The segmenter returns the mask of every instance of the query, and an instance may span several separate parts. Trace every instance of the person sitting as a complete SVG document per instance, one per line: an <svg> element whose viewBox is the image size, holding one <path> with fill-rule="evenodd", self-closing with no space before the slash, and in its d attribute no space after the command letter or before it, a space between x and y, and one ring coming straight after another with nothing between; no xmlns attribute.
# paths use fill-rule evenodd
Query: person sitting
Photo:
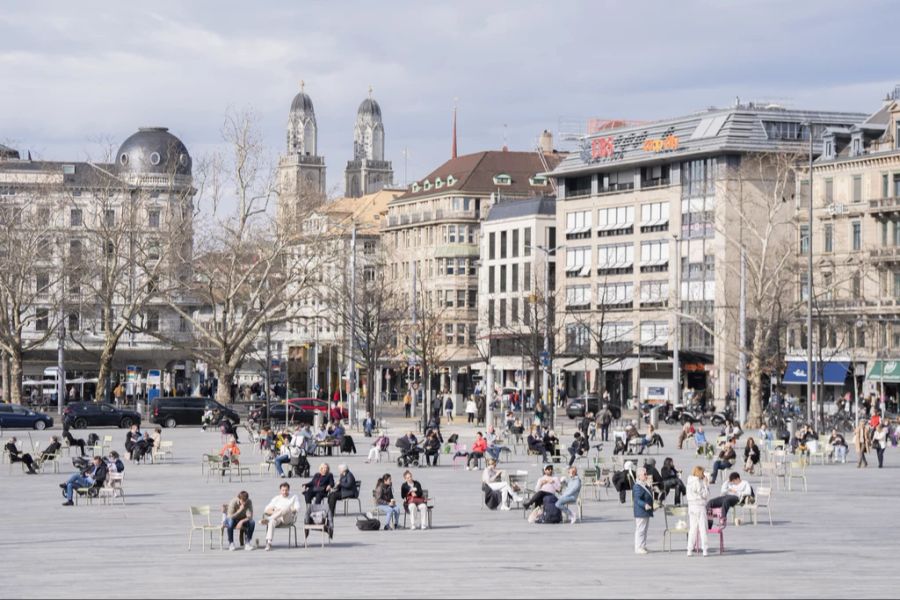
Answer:
<svg viewBox="0 0 900 600"><path fill-rule="evenodd" d="M132 424L130 430L126 434L125 449L129 454L130 459L134 462L140 461L152 446L152 442L147 439L140 430L138 424Z"/></svg>
<svg viewBox="0 0 900 600"><path fill-rule="evenodd" d="M56 456L58 456L61 450L61 444L58 436L51 436L51 440L47 447L42 450L38 458L37 463L40 465Z"/></svg>
<svg viewBox="0 0 900 600"><path fill-rule="evenodd" d="M234 438L235 442L239 444L238 433L236 428L233 422L226 416L220 421L220 430L223 435L227 436L231 436Z"/></svg>
<svg viewBox="0 0 900 600"><path fill-rule="evenodd" d="M319 465L318 472L312 478L310 482L302 486L302 494L307 504L320 503L328 494L333 489L335 484L333 475L328 464L323 462Z"/></svg>
<svg viewBox="0 0 900 600"><path fill-rule="evenodd" d="M740 437L743 433L743 432L739 425L735 423L730 420L726 420L723 428L720 434L728 438L732 438L736 439Z"/></svg>
<svg viewBox="0 0 900 600"><path fill-rule="evenodd" d="M110 473L123 473L125 468L124 464L119 455L117 451L111 450L106 460L108 471Z"/></svg>
<svg viewBox="0 0 900 600"><path fill-rule="evenodd" d="M586 454L589 450L589 446L587 437L577 430L574 434L574 438L572 443L568 449L570 456L568 465L571 467L577 458Z"/></svg>
<svg viewBox="0 0 900 600"><path fill-rule="evenodd" d="M229 551L235 551L234 536L234 531L238 530L243 537L245 543L244 548L247 552L253 550L253 546L252 541L255 528L255 523L253 519L253 505L247 491L240 491L237 496L230 501L226 507L225 515L226 517L224 524L229 542Z"/></svg>
<svg viewBox="0 0 900 600"><path fill-rule="evenodd" d="M80 450L80 454L82 457L85 456L85 446L86 444L84 440L75 438L71 434L68 425L64 423L63 428L63 436L66 441L70 447L78 447Z"/></svg>
<svg viewBox="0 0 900 600"><path fill-rule="evenodd" d="M707 509L718 508L722 508L722 518L724 519L731 508L739 504L743 504L754 501L755 494L749 482L742 480L739 473L733 471L729 476L727 481L723 483L721 490L721 496L710 499L707 503Z"/></svg>
<svg viewBox="0 0 900 600"><path fill-rule="evenodd" d="M747 439L744 451L744 457L745 461L744 466L744 470L748 473L752 475L756 467L760 463L761 452L753 437L751 437Z"/></svg>
<svg viewBox="0 0 900 600"><path fill-rule="evenodd" d="M342 453L355 454L357 451L352 436L347 435L342 421L338 420L335 424L333 430L333 436L335 440L335 443L339 448Z"/></svg>
<svg viewBox="0 0 900 600"><path fill-rule="evenodd" d="M711 471L711 478L710 483L715 484L717 478L718 472L731 469L735 463L736 457L736 453L734 449L734 439L730 439L725 442L725 445L719 453L718 459L713 463Z"/></svg>
<svg viewBox="0 0 900 600"><path fill-rule="evenodd" d="M283 465L286 463L290 463L292 455L296 453L298 457L302 449L298 446L303 443L299 435L294 434L288 443L282 443L280 447L280 453L274 457L273 462L275 466L276 473L279 477L283 478L287 477L283 469Z"/></svg>
<svg viewBox="0 0 900 600"><path fill-rule="evenodd" d="M686 488L685 484L680 478L679 473L675 466L672 458L668 457L664 459L660 474L662 478L661 487L662 488L661 501L664 502L670 490L675 490L674 499L674 504L680 507L682 496L686 494Z"/></svg>
<svg viewBox="0 0 900 600"><path fill-rule="evenodd" d="M391 475L387 472L383 477L379 479L375 489L374 494L376 509L385 514L385 520L383 528L386 532L392 528L396 529L399 525L399 517L401 509L397 505L393 495Z"/></svg>
<svg viewBox="0 0 900 600"><path fill-rule="evenodd" d="M647 433L645 436L645 447L656 446L663 449L664 445L662 438L655 428L652 424L648 424Z"/></svg>
<svg viewBox="0 0 900 600"><path fill-rule="evenodd" d="M682 427L677 440L677 448L681 450L685 441L694 437L695 431L693 424L690 422L686 422Z"/></svg>
<svg viewBox="0 0 900 600"><path fill-rule="evenodd" d="M625 441L626 451L629 453L633 453L637 449L638 454L643 454L645 448L647 444L646 438L640 434L637 428L637 422L633 420L625 429Z"/></svg>
<svg viewBox="0 0 900 600"><path fill-rule="evenodd" d="M399 448L401 453L400 460L404 466L413 463L417 463L419 458L419 450L417 438L412 431L408 431L407 435L399 437L395 445Z"/></svg>
<svg viewBox="0 0 900 600"><path fill-rule="evenodd" d="M495 461L499 461L500 455L504 451L508 453L512 450L506 446L502 445L500 437L496 433L493 425L488 425L486 439L488 446L486 451L486 455L494 459Z"/></svg>
<svg viewBox="0 0 900 600"><path fill-rule="evenodd" d="M843 435L834 428L829 439L829 444L832 448L835 462L846 463L846 459L848 448L848 446Z"/></svg>
<svg viewBox="0 0 900 600"><path fill-rule="evenodd" d="M363 422L364 434L365 437L371 437L376 425L375 419L372 417L371 413L367 412L366 417Z"/></svg>
<svg viewBox="0 0 900 600"><path fill-rule="evenodd" d="M559 444L559 440L554 431L547 429L542 437L543 444L553 461L556 463L560 456Z"/></svg>
<svg viewBox="0 0 900 600"><path fill-rule="evenodd" d="M404 510L408 511L409 517L408 529L416 529L416 510L420 515L420 527L423 531L428 528L427 519L427 500L424 495L422 487L418 481L414 480L411 472L407 470L403 473L404 482L401 486L401 496L404 501Z"/></svg>
<svg viewBox="0 0 900 600"><path fill-rule="evenodd" d="M209 407L207 407L204 412L201 418L201 430L204 431L215 423L213 410Z"/></svg>
<svg viewBox="0 0 900 600"><path fill-rule="evenodd" d="M241 452L234 437L229 437L219 453L220 457L222 457L222 463L223 467L228 466L232 464L236 465L240 465L239 457Z"/></svg>
<svg viewBox="0 0 900 600"><path fill-rule="evenodd" d="M483 457L485 452L487 449L487 442L484 438L481 432L477 432L475 440L472 445L467 457L467 470L473 470L477 468L478 462Z"/></svg>
<svg viewBox="0 0 900 600"><path fill-rule="evenodd" d="M653 492L655 501L661 501L663 496L662 479L661 473L656 467L656 460L653 458L649 458L645 460L644 468L648 476L648 482Z"/></svg>
<svg viewBox="0 0 900 600"><path fill-rule="evenodd" d="M549 462L547 455L547 451L542 438L538 434L537 428L533 426L527 438L528 449L529 453L541 455L541 459L544 463Z"/></svg>
<svg viewBox="0 0 900 600"><path fill-rule="evenodd" d="M634 480L634 464L630 461L625 461L622 470L614 473L611 480L613 486L619 494L620 503L624 504L626 501L626 494L632 489Z"/></svg>
<svg viewBox="0 0 900 600"><path fill-rule="evenodd" d="M281 525L290 525L294 523L301 509L298 496L290 494L290 484L283 482L279 487L279 495L276 495L269 503L264 510L264 515L259 524L267 525L266 542L265 550L269 552L272 548L272 544L275 528Z"/></svg>
<svg viewBox="0 0 900 600"><path fill-rule="evenodd" d="M73 498L75 488L92 488L102 486L107 477L108 471L108 467L101 456L94 456L91 464L83 471L77 472L70 477L66 482L59 486L64 489L66 500L62 506L70 506L74 505Z"/></svg>
<svg viewBox="0 0 900 600"><path fill-rule="evenodd" d="M357 482L355 477L345 463L338 466L339 476L337 484L333 490L327 496L330 513L334 516L336 504L339 500L354 498L358 498Z"/></svg>
<svg viewBox="0 0 900 600"><path fill-rule="evenodd" d="M523 508L527 509L533 506L543 505L544 496L549 495L557 496L561 488L561 480L553 474L553 469L552 465L546 465L543 470L543 474L538 480L536 485L537 491L534 495L523 503Z"/></svg>
<svg viewBox="0 0 900 600"><path fill-rule="evenodd" d="M29 453L21 453L17 445L17 437L12 437L10 441L5 446L11 464L13 463L20 462L24 464L27 469L26 474L37 474L37 472L33 458Z"/></svg>
<svg viewBox="0 0 900 600"><path fill-rule="evenodd" d="M440 452L441 443L436 431L432 430L426 436L423 446L427 466L437 466L438 457Z"/></svg>
<svg viewBox="0 0 900 600"><path fill-rule="evenodd" d="M582 486L582 482L578 474L576 466L570 465L568 471L568 477L564 480L566 485L562 492L554 504L560 511L565 510L568 514L571 523L574 524L577 519L576 513L569 508L568 505L577 502Z"/></svg>
<svg viewBox="0 0 900 600"><path fill-rule="evenodd" d="M389 437L384 433L383 433L377 437L370 448L366 461L367 464L373 461L377 461L379 457L379 453L388 451L390 443Z"/></svg>
<svg viewBox="0 0 900 600"><path fill-rule="evenodd" d="M510 501L520 502L523 500L510 485L508 482L508 477L505 471L496 468L497 462L495 459L487 458L487 465L483 471L482 476L482 483L490 488L491 490L500 492L501 496L501 503L499 508L502 510L510 510Z"/></svg>
<svg viewBox="0 0 900 600"><path fill-rule="evenodd" d="M760 427L758 434L758 436L762 443L766 444L774 440L774 435L773 433L764 422Z"/></svg>

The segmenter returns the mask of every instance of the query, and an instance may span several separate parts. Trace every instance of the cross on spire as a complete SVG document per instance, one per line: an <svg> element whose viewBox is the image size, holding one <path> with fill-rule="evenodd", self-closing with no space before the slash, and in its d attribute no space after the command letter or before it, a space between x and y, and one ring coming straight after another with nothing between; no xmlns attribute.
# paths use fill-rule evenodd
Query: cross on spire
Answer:
<svg viewBox="0 0 900 600"><path fill-rule="evenodd" d="M368 88L368 95L370 99L373 97L373 88L371 84L370 84Z"/></svg>
<svg viewBox="0 0 900 600"><path fill-rule="evenodd" d="M300 82L300 88L301 94L304 90L305 86L305 81L301 79Z"/></svg>

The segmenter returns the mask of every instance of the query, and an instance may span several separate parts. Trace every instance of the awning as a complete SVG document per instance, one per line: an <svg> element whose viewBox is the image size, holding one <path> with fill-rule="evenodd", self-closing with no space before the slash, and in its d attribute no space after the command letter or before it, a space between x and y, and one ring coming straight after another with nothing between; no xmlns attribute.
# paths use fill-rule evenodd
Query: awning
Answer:
<svg viewBox="0 0 900 600"><path fill-rule="evenodd" d="M867 377L868 381L880 382L882 381L892 383L900 382L900 361L888 361L876 360Z"/></svg>
<svg viewBox="0 0 900 600"><path fill-rule="evenodd" d="M824 369L822 369L824 377L824 385L833 385L837 386L844 385L849 367L849 362L844 361L824 362ZM807 363L804 361L790 361L785 371L783 379L783 383L788 385L793 384L807 384ZM814 372L813 383L818 384L819 366L814 361L813 366Z"/></svg>

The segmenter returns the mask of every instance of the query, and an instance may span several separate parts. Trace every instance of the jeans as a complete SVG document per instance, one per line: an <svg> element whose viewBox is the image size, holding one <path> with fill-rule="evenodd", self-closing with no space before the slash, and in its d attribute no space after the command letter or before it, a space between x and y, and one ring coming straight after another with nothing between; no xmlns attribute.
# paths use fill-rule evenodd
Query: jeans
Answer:
<svg viewBox="0 0 900 600"><path fill-rule="evenodd" d="M676 505L680 505L681 501L682 495L686 494L686 488L684 483L678 478L670 478L662 480L662 499L664 500L667 496L670 490L675 489L675 494L674 501Z"/></svg>
<svg viewBox="0 0 900 600"><path fill-rule="evenodd" d="M565 495L559 497L555 505L558 509L563 510L565 505L577 502L577 496L571 495Z"/></svg>
<svg viewBox="0 0 900 600"><path fill-rule="evenodd" d="M81 474L73 474L66 483L66 496L68 501L72 501L74 488L91 487L94 482L92 478L79 475Z"/></svg>
<svg viewBox="0 0 900 600"><path fill-rule="evenodd" d="M732 468L733 464L727 461L717 460L712 464L712 474L711 478L710 483L715 483L717 478L718 473L721 469L723 471Z"/></svg>
<svg viewBox="0 0 900 600"><path fill-rule="evenodd" d="M244 540L246 544L250 544L252 541L255 528L255 523L253 519L247 519L243 525L244 535ZM227 519L225 524L229 543L230 544L234 542L234 531L237 525L241 521L238 519Z"/></svg>
<svg viewBox="0 0 900 600"><path fill-rule="evenodd" d="M572 450L569 450L570 458L568 465L571 466L573 465L575 461L580 455Z"/></svg>
<svg viewBox="0 0 900 600"><path fill-rule="evenodd" d="M387 529L391 527L391 521L393 521L393 527L396 528L399 524L399 519L402 509L400 506L393 506L385 504L377 505L377 510L383 512L385 515L385 519L383 528Z"/></svg>
<svg viewBox="0 0 900 600"><path fill-rule="evenodd" d="M370 437L372 436L373 428L371 424L367 422L364 426L364 433L365 437Z"/></svg>
<svg viewBox="0 0 900 600"><path fill-rule="evenodd" d="M834 455L835 461L846 462L847 450L847 446L836 445L838 446L833 446L834 451Z"/></svg>
<svg viewBox="0 0 900 600"><path fill-rule="evenodd" d="M876 449L876 453L878 461L878 468L882 468L883 466L884 453L885 451L884 447L881 447Z"/></svg>
<svg viewBox="0 0 900 600"><path fill-rule="evenodd" d="M723 520L726 518L729 510L740 502L740 497L733 495L727 494L709 500L706 505L707 509L718 508L722 508L722 516Z"/></svg>
<svg viewBox="0 0 900 600"><path fill-rule="evenodd" d="M609 431L610 425L608 424L601 424L601 441L609 442Z"/></svg>
<svg viewBox="0 0 900 600"><path fill-rule="evenodd" d="M276 471L279 476L283 476L284 474L282 464L290 462L290 455L281 455L276 457L274 461Z"/></svg>

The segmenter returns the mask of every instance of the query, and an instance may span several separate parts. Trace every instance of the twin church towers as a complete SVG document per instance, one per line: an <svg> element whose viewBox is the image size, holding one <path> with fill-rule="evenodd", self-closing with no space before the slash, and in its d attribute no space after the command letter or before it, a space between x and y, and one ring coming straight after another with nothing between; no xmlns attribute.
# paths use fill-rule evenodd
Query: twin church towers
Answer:
<svg viewBox="0 0 900 600"><path fill-rule="evenodd" d="M305 91L301 81L301 89L292 101L287 129L287 154L280 160L279 168L282 186L300 196L307 195L326 196L325 158L318 154L316 118L312 101ZM354 131L353 158L347 162L344 179L346 197L357 197L375 192L393 183L392 163L384 159L384 130L380 106L372 97L371 87L368 96L359 106Z"/></svg>

